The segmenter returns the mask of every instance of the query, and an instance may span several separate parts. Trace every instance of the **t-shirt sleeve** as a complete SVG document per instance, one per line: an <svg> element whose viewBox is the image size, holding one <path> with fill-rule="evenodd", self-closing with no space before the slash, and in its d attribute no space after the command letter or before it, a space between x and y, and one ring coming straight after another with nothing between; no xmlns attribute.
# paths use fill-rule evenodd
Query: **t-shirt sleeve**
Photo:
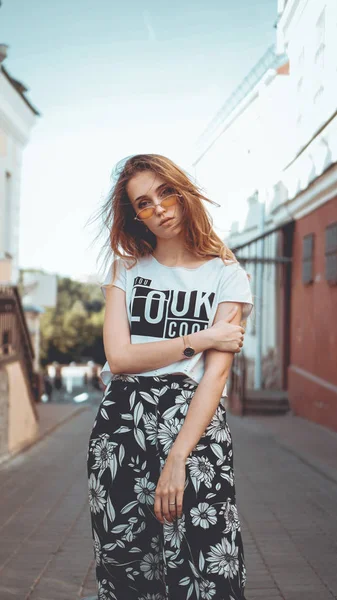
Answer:
<svg viewBox="0 0 337 600"><path fill-rule="evenodd" d="M228 301L229 302L238 302L243 303L243 308L242 319L247 319L251 312L253 307L253 302L251 289L248 276L245 270L237 263L228 265L224 265L219 294L219 303Z"/></svg>
<svg viewBox="0 0 337 600"><path fill-rule="evenodd" d="M104 297L106 297L106 285L111 284L113 281L113 285L125 291L126 291L126 268L121 259L116 259L115 264L116 262L116 275L114 281L113 279L113 275L114 261L110 266L103 282L100 287L103 293Z"/></svg>

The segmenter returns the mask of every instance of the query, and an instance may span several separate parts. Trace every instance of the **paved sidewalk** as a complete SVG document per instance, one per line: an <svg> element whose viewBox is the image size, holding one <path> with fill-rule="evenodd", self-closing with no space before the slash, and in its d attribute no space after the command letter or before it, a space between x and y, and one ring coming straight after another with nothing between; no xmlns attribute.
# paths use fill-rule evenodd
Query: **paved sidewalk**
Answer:
<svg viewBox="0 0 337 600"><path fill-rule="evenodd" d="M300 417L295 416L290 412L283 416L258 416L253 418L247 417L243 420L242 425L248 424L249 429L256 428L257 431L264 431L268 430L270 434L274 435L277 443L281 445L297 455L302 461L309 464L328 478L331 479L337 483L337 433Z"/></svg>
<svg viewBox="0 0 337 600"><path fill-rule="evenodd" d="M70 403L62 405L50 403L45 404L41 403L36 404L36 408L38 415L38 431L36 437L32 440L28 441L26 445L18 452L11 455L9 454L0 457L0 469L2 464L12 460L17 454L21 454L25 452L64 423L70 420L81 412L87 409L87 407Z"/></svg>
<svg viewBox="0 0 337 600"><path fill-rule="evenodd" d="M336 517L337 495L337 434L302 419L290 415L285 417L229 417L233 436L238 505L242 520L247 569L247 600L329 600L337 597L337 521ZM328 470L324 473L324 461L329 458ZM329 451L333 453L330 457L326 456Z"/></svg>
<svg viewBox="0 0 337 600"><path fill-rule="evenodd" d="M81 405L71 404L63 405L52 403L48 403L44 404L36 404L39 418L39 439L41 439L52 432L61 425L75 417L81 412L88 409L86 405Z"/></svg>
<svg viewBox="0 0 337 600"><path fill-rule="evenodd" d="M337 487L334 477L337 452L337 435L324 429L293 417L258 418L229 416L233 437L238 505L242 523L247 569L247 600L329 600L337 597L337 523L336 519ZM94 566L87 500L86 457L88 439L95 414L95 408L89 407L59 427L27 451L2 465L0 469L0 596L1 600L72 600L95 595Z"/></svg>

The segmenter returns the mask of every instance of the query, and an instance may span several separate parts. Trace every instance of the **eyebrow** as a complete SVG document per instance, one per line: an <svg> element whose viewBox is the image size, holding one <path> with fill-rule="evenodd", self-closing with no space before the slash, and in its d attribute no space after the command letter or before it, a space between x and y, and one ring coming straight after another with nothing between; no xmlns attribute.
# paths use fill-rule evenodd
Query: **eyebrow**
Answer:
<svg viewBox="0 0 337 600"><path fill-rule="evenodd" d="M138 197L133 201L136 203L137 203L144 198L145 198L149 197L145 194ZM158 186L155 191L156 193L162 188L168 185L167 183L163 183Z"/></svg>

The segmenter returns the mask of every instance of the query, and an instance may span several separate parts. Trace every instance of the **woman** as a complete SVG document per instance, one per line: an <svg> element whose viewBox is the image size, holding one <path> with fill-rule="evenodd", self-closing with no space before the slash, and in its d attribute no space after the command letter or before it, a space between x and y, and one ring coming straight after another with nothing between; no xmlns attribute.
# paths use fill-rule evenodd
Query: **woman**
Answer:
<svg viewBox="0 0 337 600"><path fill-rule="evenodd" d="M99 599L136 600L244 600L245 572L243 549L235 495L232 443L222 399L234 354L242 348L244 329L239 325L251 312L252 298L247 275L231 252L214 232L202 200L207 200L181 169L161 155L139 155L128 159L122 167L107 203L108 214L106 222L110 230L109 244L116 258L102 287L107 300L103 336L107 362L100 376L107 386L91 433L88 454L89 494Z"/></svg>

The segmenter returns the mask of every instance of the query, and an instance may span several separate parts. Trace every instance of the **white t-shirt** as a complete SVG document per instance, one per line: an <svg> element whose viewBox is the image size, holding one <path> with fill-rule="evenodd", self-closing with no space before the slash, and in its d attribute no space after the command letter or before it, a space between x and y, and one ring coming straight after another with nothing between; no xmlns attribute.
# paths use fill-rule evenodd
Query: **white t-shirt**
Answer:
<svg viewBox="0 0 337 600"><path fill-rule="evenodd" d="M246 271L237 263L225 263L219 258L212 259L197 268L169 267L161 264L151 254L149 256L138 260L135 266L128 269L125 261L117 258L117 275L113 284L126 292L126 304L132 343L136 344L159 341L193 333L207 328L212 325L219 303L229 301L243 303L243 318L248 318L253 305L249 281ZM172 373L184 374L199 384L204 372L204 353L198 353L193 356L161 368L132 375L157 376ZM111 380L113 375L106 361L100 376L106 386ZM105 297L105 285L112 282L113 266L112 264L101 287ZM227 396L225 388L222 396Z"/></svg>

